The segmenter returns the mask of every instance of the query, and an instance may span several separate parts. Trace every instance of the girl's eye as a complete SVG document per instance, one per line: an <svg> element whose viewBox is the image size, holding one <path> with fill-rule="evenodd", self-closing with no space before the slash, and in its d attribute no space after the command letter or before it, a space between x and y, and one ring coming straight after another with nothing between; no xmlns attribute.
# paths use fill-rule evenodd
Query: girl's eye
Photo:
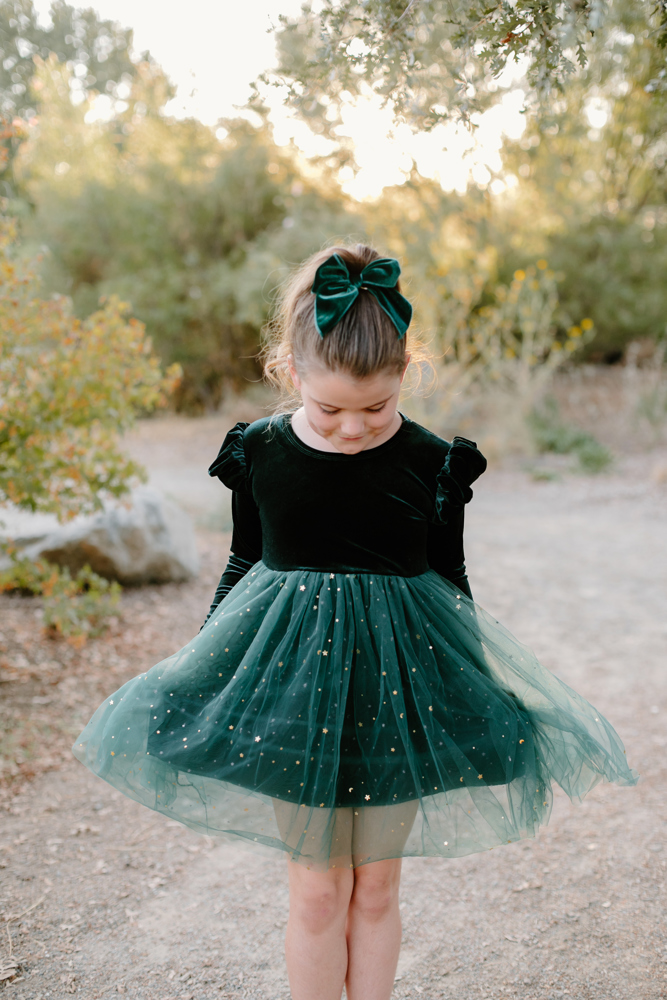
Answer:
<svg viewBox="0 0 667 1000"><path fill-rule="evenodd" d="M320 408L322 412L328 415L333 415L340 411L336 409L327 409L320 405ZM382 411L385 407L387 403L383 403L381 406L374 408L367 408L367 412L378 413Z"/></svg>

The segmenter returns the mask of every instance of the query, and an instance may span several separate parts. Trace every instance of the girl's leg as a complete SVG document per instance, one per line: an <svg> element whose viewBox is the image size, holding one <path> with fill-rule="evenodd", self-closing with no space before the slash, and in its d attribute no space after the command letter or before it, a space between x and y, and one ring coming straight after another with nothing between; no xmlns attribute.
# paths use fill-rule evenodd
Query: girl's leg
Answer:
<svg viewBox="0 0 667 1000"><path fill-rule="evenodd" d="M354 882L351 848L353 823L351 809L328 810L302 807L274 800L274 807L281 838L294 853L289 864L290 909L286 938L286 954L288 973L293 1000L340 1000L347 970L346 920Z"/></svg>
<svg viewBox="0 0 667 1000"><path fill-rule="evenodd" d="M401 941L401 924L398 899L401 865L401 858L367 864L355 870L354 886L347 919L347 968L346 987L348 1000L387 1000L392 993Z"/></svg>
<svg viewBox="0 0 667 1000"><path fill-rule="evenodd" d="M348 1000L387 1000L392 992L401 941L401 926L398 899L402 855L414 823L419 805L416 801L391 806L353 809L352 854L355 867L355 881L347 924L348 954L348 972L346 982ZM387 860L368 863L369 857L385 854Z"/></svg>
<svg viewBox="0 0 667 1000"><path fill-rule="evenodd" d="M346 938L346 923L355 877L351 866L330 869L325 872L314 871L294 862L289 862L290 907L286 939L286 957L292 1000L340 1000L348 966L348 952ZM376 994L367 994L364 1000L370 1000Z"/></svg>

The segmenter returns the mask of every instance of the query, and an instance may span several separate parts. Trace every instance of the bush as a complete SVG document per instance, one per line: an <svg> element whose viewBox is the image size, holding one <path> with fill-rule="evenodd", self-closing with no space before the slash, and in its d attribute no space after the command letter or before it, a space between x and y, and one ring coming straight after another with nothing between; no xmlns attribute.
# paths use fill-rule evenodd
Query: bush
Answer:
<svg viewBox="0 0 667 1000"><path fill-rule="evenodd" d="M592 473L598 473L609 467L613 461L612 453L592 435L576 426L565 423L560 419L557 402L551 397L547 397L539 408L535 408L528 418L528 424L535 445L540 452L550 452L558 454L573 454L577 457L580 470Z"/></svg>
<svg viewBox="0 0 667 1000"><path fill-rule="evenodd" d="M35 562L23 557L10 547L5 547L10 559L10 565L0 573L0 592L16 592L28 595L40 595L44 598L43 611L44 625L48 635L64 637L76 645L83 645L88 638L98 636L105 630L119 603L121 588L117 582L110 582L96 574L86 565L72 578L69 569L55 566L43 560Z"/></svg>
<svg viewBox="0 0 667 1000"><path fill-rule="evenodd" d="M144 471L123 452L119 436L131 426L138 415L166 404L168 395L179 381L180 369L175 365L164 374L142 324L127 316L127 306L112 297L83 322L72 315L69 301L62 296L42 299L39 280L33 268L20 259L12 223L0 217L0 506L9 503L26 510L54 513L62 520L101 508L103 497L121 497Z"/></svg>

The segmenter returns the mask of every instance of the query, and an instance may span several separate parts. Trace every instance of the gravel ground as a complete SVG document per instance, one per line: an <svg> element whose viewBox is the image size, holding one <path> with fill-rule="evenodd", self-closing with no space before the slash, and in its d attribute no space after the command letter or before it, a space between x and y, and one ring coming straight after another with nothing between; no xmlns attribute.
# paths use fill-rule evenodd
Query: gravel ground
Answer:
<svg viewBox="0 0 667 1000"><path fill-rule="evenodd" d="M466 551L475 599L536 651L544 663L593 702L615 725L642 780L636 788L599 787L579 806L557 793L551 824L534 840L459 860L407 859L402 887L404 941L394 994L395 998L639 1000L667 997L667 942L665 929L667 685L664 656L667 645L667 485L652 470L665 467L666 454L625 458L613 474L590 480L569 475L556 482L532 482L521 472L490 471L480 482L468 518ZM108 635L79 650L40 637L36 599L0 597L2 724L14 733L15 757L6 764L4 810L0 810L0 952L7 976L0 985L12 1000L53 1000L73 995L90 1000L114 994L146 1000L289 997L282 954L287 905L285 861L200 836L124 798L72 759L68 747L101 699L121 683L186 642L199 627L225 555L226 535L201 531L203 573L194 584L125 592L121 619Z"/></svg>

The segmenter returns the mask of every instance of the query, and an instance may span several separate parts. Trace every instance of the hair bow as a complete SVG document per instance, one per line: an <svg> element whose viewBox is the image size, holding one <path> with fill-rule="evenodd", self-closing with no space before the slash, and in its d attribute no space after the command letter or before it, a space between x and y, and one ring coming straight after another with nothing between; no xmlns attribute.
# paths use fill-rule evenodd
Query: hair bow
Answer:
<svg viewBox="0 0 667 1000"><path fill-rule="evenodd" d="M316 295L315 318L318 333L323 337L339 323L355 302L362 288L368 290L395 325L400 340L407 332L412 316L412 305L397 289L396 285L401 272L399 262L392 258L378 258L365 267L358 276L351 276L346 264L338 254L332 254L317 270L311 291Z"/></svg>

